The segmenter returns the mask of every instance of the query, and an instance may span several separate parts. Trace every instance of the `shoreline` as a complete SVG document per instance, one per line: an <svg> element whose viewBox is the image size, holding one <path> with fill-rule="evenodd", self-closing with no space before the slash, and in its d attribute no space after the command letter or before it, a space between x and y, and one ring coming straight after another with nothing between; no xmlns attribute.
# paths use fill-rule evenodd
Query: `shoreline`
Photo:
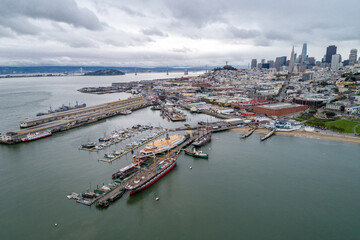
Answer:
<svg viewBox="0 0 360 240"><path fill-rule="evenodd" d="M291 136L300 137L315 138L322 139L339 141L355 143L360 144L360 138L348 136L344 136L332 135L324 133L318 132L310 132L295 130L296 131L286 132L276 132L275 135ZM231 131L245 131L243 132L250 130L250 127L243 127L239 128L235 128L230 130ZM264 134L269 132L269 130L264 128L258 128L260 129L256 129L255 133L264 133Z"/></svg>

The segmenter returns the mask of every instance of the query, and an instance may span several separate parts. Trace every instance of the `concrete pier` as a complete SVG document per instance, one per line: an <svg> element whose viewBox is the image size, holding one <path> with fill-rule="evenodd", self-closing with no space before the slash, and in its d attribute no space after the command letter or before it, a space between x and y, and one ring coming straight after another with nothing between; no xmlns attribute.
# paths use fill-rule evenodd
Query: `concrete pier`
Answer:
<svg viewBox="0 0 360 240"><path fill-rule="evenodd" d="M66 130L96 122L103 119L118 115L122 115L124 110L129 110L133 111L139 109L149 106L143 97L135 97L99 105L66 111L33 118L26 119L21 122L21 125L27 128L20 131L8 132L0 135L0 143L7 144L13 144L21 142L23 138L29 134L49 130L53 133Z"/></svg>

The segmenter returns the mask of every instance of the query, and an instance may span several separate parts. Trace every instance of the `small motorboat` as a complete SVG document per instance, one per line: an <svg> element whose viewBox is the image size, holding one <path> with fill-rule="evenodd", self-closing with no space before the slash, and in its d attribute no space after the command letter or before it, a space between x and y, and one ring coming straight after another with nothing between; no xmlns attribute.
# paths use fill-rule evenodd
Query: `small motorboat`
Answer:
<svg viewBox="0 0 360 240"><path fill-rule="evenodd" d="M104 156L105 158L109 158L110 159L115 158L115 155L110 153L105 153Z"/></svg>

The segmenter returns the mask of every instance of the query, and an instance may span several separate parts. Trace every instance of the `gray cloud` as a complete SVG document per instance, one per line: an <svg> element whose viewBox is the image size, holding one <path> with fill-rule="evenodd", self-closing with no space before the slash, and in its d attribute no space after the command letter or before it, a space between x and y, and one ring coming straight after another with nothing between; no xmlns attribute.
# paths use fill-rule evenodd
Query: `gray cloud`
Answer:
<svg viewBox="0 0 360 240"><path fill-rule="evenodd" d="M150 1L134 0L125 3L120 1L104 0L0 0L1 5L6 7L0 8L0 64L47 64L56 64L85 65L98 64L143 65L154 66L163 64L170 65L188 65L223 64L226 59L237 64L247 64L251 58L260 58L273 59L277 56L289 55L293 44L297 52L301 51L302 42L308 42L309 55L319 58L324 56L326 45L335 44L343 57L348 55L350 48L360 48L360 16L357 12L360 2L353 0L342 1L328 0L325 5L323 1L303 0L295 3L284 0L271 1L265 0L229 0L221 2L217 0L148 0Z"/></svg>
<svg viewBox="0 0 360 240"><path fill-rule="evenodd" d="M15 1L11 0L2 0L2 5L7 7L1 7L0 10L1 18L10 18L27 17L33 19L44 19L52 21L67 23L76 27L81 27L85 28L89 30L100 30L103 28L103 24L99 20L95 14L87 8L79 7L74 0L53 0L49 1L47 0L19 0Z"/></svg>
<svg viewBox="0 0 360 240"><path fill-rule="evenodd" d="M123 6L119 8L121 9L121 10L126 13L132 16L142 17L146 17L144 16L146 15L138 11L136 11L132 9L127 6Z"/></svg>
<svg viewBox="0 0 360 240"><path fill-rule="evenodd" d="M244 29L240 29L231 25L229 26L228 27L228 31L231 37L243 39L254 38L259 36L260 34L261 33L257 30L255 30L249 29L251 30Z"/></svg>
<svg viewBox="0 0 360 240"><path fill-rule="evenodd" d="M169 36L158 29L153 27L153 28L142 29L141 32L145 34L146 35L155 36L159 36L164 37Z"/></svg>

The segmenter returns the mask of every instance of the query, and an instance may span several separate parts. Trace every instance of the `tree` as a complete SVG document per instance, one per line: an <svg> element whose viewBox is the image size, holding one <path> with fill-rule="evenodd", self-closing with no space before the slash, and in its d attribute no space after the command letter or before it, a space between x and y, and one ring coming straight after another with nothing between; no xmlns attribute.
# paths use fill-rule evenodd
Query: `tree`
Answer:
<svg viewBox="0 0 360 240"><path fill-rule="evenodd" d="M337 115L336 114L335 112L327 111L325 113L327 117L327 118L331 118Z"/></svg>

